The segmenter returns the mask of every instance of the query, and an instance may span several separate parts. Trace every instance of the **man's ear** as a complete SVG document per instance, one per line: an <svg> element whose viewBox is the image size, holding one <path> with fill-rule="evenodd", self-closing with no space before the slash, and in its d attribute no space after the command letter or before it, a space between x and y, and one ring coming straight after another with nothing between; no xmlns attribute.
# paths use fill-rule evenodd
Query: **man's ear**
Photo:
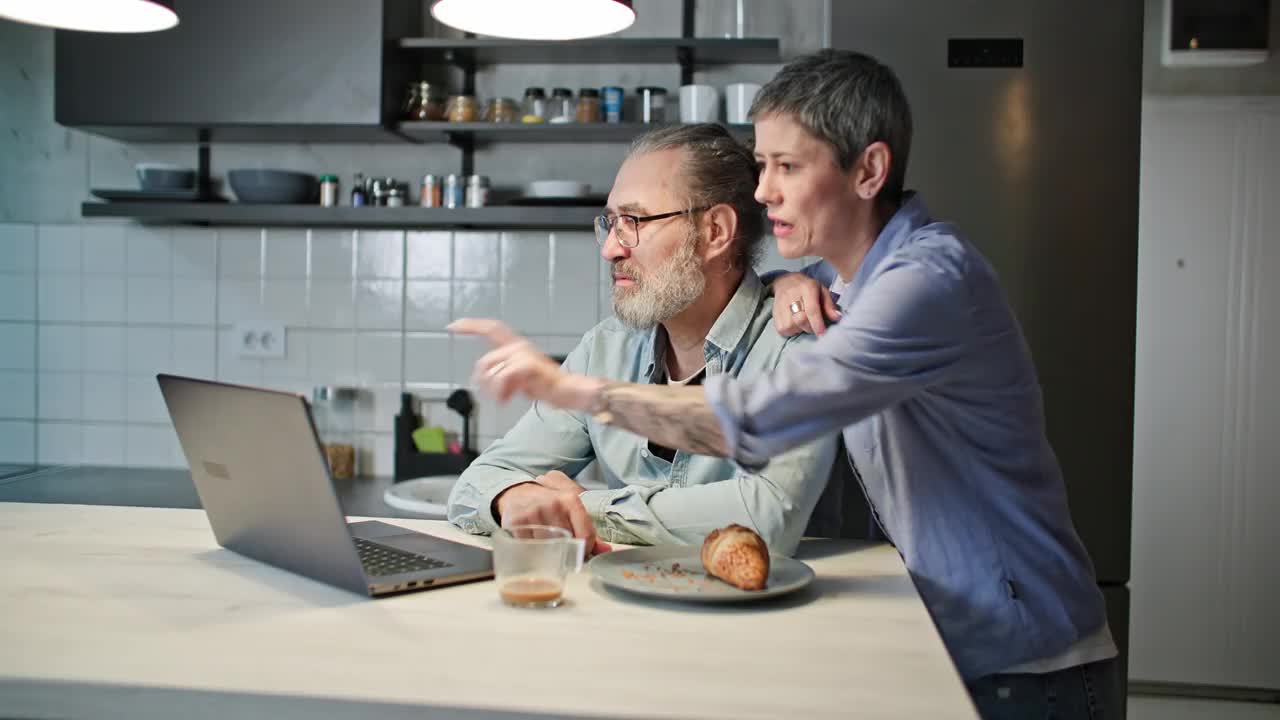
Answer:
<svg viewBox="0 0 1280 720"><path fill-rule="evenodd" d="M882 141L876 141L867 146L855 163L850 177L852 181L854 193L863 200L870 200L876 197L887 181L893 159L888 145Z"/></svg>
<svg viewBox="0 0 1280 720"><path fill-rule="evenodd" d="M702 249L704 260L709 261L722 257L727 258L734 245L734 239L737 234L737 217L735 212L729 205L721 203L712 207L704 213L703 222L703 235L704 241Z"/></svg>

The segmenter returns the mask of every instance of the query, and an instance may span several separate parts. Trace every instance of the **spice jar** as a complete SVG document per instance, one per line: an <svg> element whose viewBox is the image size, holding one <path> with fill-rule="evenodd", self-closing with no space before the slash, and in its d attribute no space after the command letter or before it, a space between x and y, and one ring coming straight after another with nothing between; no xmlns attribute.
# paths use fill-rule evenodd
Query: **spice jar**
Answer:
<svg viewBox="0 0 1280 720"><path fill-rule="evenodd" d="M597 123L602 121L602 111L599 91L594 88L581 88L579 94L575 116L575 121L579 123Z"/></svg>
<svg viewBox="0 0 1280 720"><path fill-rule="evenodd" d="M321 440L332 479L336 480L349 479L355 476L357 471L357 462L355 442L355 403L357 396L357 388L332 386L318 386L313 389L312 406L316 428Z"/></svg>
<svg viewBox="0 0 1280 720"><path fill-rule="evenodd" d="M449 122L459 123L466 122L474 122L478 120L478 104L475 96L467 95L456 95L449 98L445 108L446 118Z"/></svg>
<svg viewBox="0 0 1280 720"><path fill-rule="evenodd" d="M549 122L558 124L573 122L575 110L571 89L566 88L554 88L547 109L547 117Z"/></svg>
<svg viewBox="0 0 1280 720"><path fill-rule="evenodd" d="M642 123L651 124L665 123L665 111L667 96L666 88L646 86L637 88L636 92L639 99L639 118Z"/></svg>
<svg viewBox="0 0 1280 720"><path fill-rule="evenodd" d="M521 117L521 122L530 124L544 122L548 118L546 97L543 89L539 87L530 87L525 90L522 106Z"/></svg>
<svg viewBox="0 0 1280 720"><path fill-rule="evenodd" d="M440 121L445 119L445 109L435 86L427 82L417 82L410 87L408 100L406 104L406 118L413 121Z"/></svg>
<svg viewBox="0 0 1280 720"><path fill-rule="evenodd" d="M490 188L490 182L488 176L480 175L471 175L467 177L467 184L465 190L465 206L469 208L485 207L488 203Z"/></svg>
<svg viewBox="0 0 1280 720"><path fill-rule="evenodd" d="M512 123L517 121L519 116L519 111L517 105L513 99L509 98L493 98L487 103L484 115L484 120L493 123Z"/></svg>

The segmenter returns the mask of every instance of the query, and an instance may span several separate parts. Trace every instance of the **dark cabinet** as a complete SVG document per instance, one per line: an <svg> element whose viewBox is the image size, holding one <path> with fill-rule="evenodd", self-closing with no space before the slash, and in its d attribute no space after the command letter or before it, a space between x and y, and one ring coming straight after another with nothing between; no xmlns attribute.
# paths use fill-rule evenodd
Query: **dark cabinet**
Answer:
<svg viewBox="0 0 1280 720"><path fill-rule="evenodd" d="M58 31L56 38L55 117L58 123L126 140L195 140L200 129L208 130L210 140L375 140L395 120L412 68L398 55L397 38L421 32L421 3L414 0L218 0L178 0L179 25L172 30L142 35L115 35Z"/></svg>

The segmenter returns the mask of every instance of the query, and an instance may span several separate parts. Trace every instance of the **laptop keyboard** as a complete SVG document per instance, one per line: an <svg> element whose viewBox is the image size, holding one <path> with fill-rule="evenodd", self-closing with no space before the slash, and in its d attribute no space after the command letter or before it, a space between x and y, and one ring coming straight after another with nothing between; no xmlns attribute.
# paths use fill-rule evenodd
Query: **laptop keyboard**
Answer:
<svg viewBox="0 0 1280 720"><path fill-rule="evenodd" d="M354 538L362 564L367 574L372 577L384 576L450 567L450 563L383 545L361 538Z"/></svg>

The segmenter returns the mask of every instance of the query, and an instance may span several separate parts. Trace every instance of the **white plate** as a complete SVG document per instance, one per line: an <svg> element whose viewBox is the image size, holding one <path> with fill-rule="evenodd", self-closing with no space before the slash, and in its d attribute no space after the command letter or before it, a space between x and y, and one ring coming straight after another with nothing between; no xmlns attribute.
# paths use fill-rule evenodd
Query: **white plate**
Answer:
<svg viewBox="0 0 1280 720"><path fill-rule="evenodd" d="M447 500L452 489L458 478L455 474L454 475L431 476L395 483L384 491L384 502L394 508L438 519L445 519L447 515Z"/></svg>
<svg viewBox="0 0 1280 720"><path fill-rule="evenodd" d="M586 183L560 180L538 180L530 183L526 186L524 196L534 198L561 198L582 197L590 194L590 185Z"/></svg>
<svg viewBox="0 0 1280 720"><path fill-rule="evenodd" d="M770 556L770 572L765 589L757 591L742 590L706 573L700 559L700 546L667 545L619 550L598 555L588 563L587 570L605 585L632 593L670 600L697 602L742 602L774 597L796 591L810 584L814 578L814 572L808 565L792 558L775 554Z"/></svg>

